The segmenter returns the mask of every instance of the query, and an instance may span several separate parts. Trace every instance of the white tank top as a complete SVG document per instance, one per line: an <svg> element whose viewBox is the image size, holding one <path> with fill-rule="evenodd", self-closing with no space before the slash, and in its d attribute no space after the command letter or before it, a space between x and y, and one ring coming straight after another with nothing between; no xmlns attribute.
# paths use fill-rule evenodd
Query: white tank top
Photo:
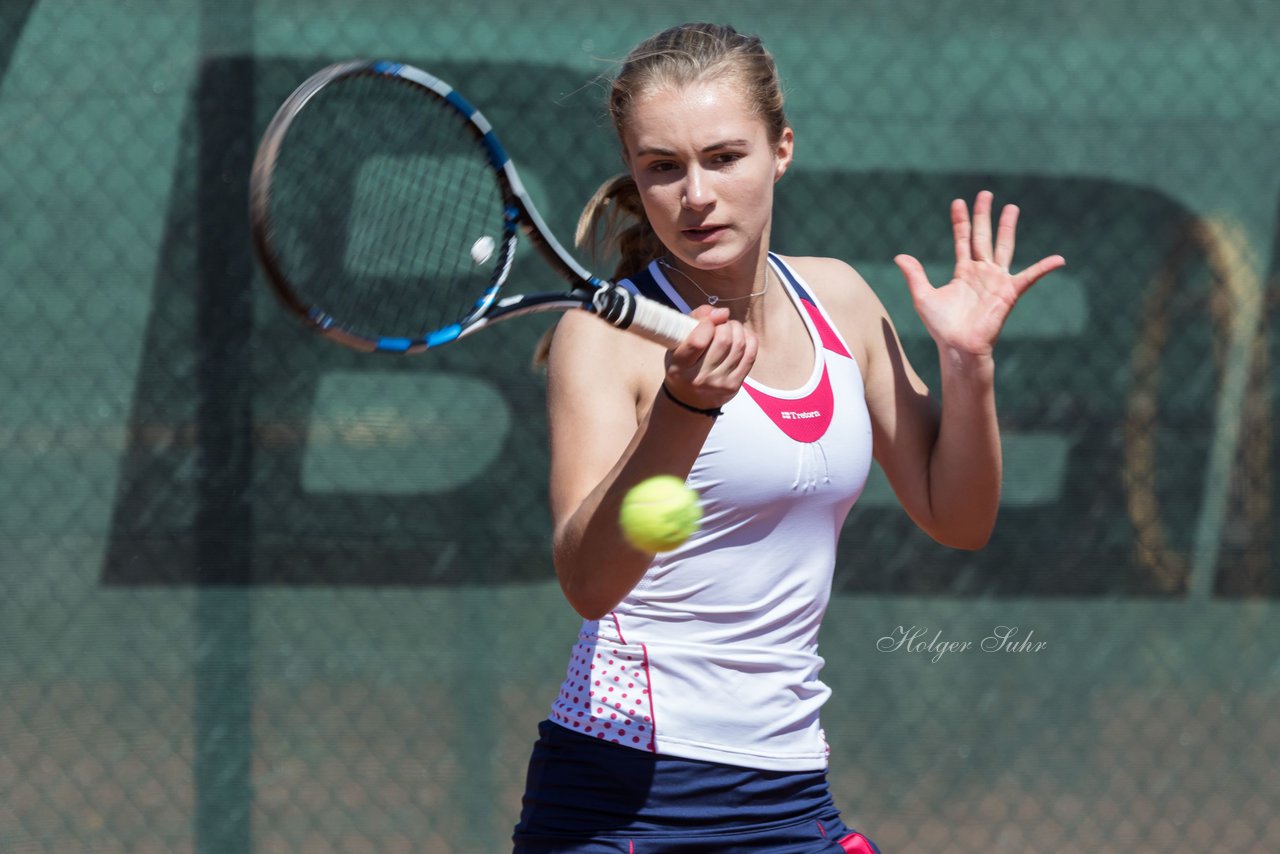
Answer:
<svg viewBox="0 0 1280 854"><path fill-rule="evenodd" d="M677 550L657 556L633 591L605 619L584 621L550 720L576 731L642 750L759 769L815 770L827 767L827 749L818 714L830 691L818 676L824 661L817 653L819 628L829 599L838 537L847 515L866 483L872 452L872 436L860 371L849 349L812 293L781 259L770 254L770 262L807 325L816 353L813 371L801 389L779 391L748 379L741 393L724 406L686 481L702 495L703 528ZM688 312L688 308L655 264L622 285Z"/></svg>

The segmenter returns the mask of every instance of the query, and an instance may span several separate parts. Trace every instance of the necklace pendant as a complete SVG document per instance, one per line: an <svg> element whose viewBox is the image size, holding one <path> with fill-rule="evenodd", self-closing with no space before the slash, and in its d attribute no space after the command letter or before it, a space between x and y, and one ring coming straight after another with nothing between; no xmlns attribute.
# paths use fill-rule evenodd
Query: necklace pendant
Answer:
<svg viewBox="0 0 1280 854"><path fill-rule="evenodd" d="M717 304L720 299L718 295L707 295L707 303L713 306Z"/></svg>

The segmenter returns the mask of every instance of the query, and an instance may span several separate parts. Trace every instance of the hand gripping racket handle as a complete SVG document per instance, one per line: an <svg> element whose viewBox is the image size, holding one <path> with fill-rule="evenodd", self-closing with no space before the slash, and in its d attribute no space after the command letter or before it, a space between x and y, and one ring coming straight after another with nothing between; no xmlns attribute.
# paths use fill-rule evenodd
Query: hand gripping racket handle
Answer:
<svg viewBox="0 0 1280 854"><path fill-rule="evenodd" d="M654 301L634 294L627 290L612 283L604 283L594 294L592 300L595 311L599 316L618 328L628 330L670 349L679 346L697 325L697 320Z"/></svg>

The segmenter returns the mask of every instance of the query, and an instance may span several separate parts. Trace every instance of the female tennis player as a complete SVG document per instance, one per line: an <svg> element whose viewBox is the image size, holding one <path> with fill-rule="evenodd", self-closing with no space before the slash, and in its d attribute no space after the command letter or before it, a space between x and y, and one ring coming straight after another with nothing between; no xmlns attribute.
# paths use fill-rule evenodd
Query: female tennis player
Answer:
<svg viewBox="0 0 1280 854"><path fill-rule="evenodd" d="M533 751L515 844L516 852L878 852L868 837L844 825L827 789L828 752L818 715L830 691L819 678L818 631L830 594L837 538L875 457L910 517L938 542L966 550L984 546L996 520L1002 460L995 407L993 347L1012 306L1032 283L1065 262L1053 255L1016 274L1010 273L1018 210L1007 205L992 232L992 194L950 205L956 260L954 278L935 289L914 257L896 257L921 319L937 345L941 368L941 403L912 370L882 303L855 270L835 259L778 255L770 251L773 187L792 163L793 141L773 60L760 41L723 26L690 23L661 32L633 49L613 83L609 101L627 171L604 185L585 209L578 236L613 241L625 286L698 317L698 327L673 351L619 332L583 311L560 319L547 354L554 562L565 597L584 620L563 684ZM679 549L656 556L630 546L618 527L619 505L629 488L658 474L676 475L702 494L703 527Z"/></svg>

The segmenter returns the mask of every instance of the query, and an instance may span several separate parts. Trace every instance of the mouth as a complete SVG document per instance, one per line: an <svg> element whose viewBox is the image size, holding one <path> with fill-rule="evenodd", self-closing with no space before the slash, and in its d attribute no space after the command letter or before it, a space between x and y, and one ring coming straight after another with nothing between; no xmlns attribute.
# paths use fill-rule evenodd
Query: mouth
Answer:
<svg viewBox="0 0 1280 854"><path fill-rule="evenodd" d="M695 242L707 242L713 240L719 235L727 230L727 226L719 225L705 225L681 229L681 233L685 238Z"/></svg>

